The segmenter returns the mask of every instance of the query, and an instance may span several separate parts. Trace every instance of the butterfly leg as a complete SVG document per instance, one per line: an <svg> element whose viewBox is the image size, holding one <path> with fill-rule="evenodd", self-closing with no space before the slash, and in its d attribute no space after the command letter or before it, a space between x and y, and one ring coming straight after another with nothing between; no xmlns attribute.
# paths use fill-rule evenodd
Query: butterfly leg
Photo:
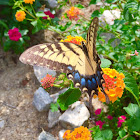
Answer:
<svg viewBox="0 0 140 140"><path fill-rule="evenodd" d="M91 90L93 91L89 94L89 106L90 116L91 114L90 118L93 119L94 119L94 108L92 102L93 97L95 94L98 95L98 90L96 88L95 90Z"/></svg>

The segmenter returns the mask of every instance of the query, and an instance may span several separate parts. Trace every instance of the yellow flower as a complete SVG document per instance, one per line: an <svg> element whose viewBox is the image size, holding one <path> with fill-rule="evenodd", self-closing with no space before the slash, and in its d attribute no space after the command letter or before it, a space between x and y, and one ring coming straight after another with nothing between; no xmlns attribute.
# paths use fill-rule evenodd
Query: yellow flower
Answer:
<svg viewBox="0 0 140 140"><path fill-rule="evenodd" d="M82 15L84 14L81 12L79 8L75 7L71 7L70 9L66 11L67 17L71 20L76 20L76 21L80 18L77 16Z"/></svg>
<svg viewBox="0 0 140 140"><path fill-rule="evenodd" d="M62 42L68 42L73 43L78 45L82 45L81 44L82 41L86 42L86 40L84 40L81 36L77 36L73 37L70 35L66 37L68 38L64 40L59 41Z"/></svg>
<svg viewBox="0 0 140 140"><path fill-rule="evenodd" d="M28 3L32 4L34 4L32 3L36 1L34 0L24 0L25 3L30 4Z"/></svg>
<svg viewBox="0 0 140 140"><path fill-rule="evenodd" d="M63 134L63 139L66 140L92 140L90 131L89 131L87 127L81 126L77 128L75 128L73 132L70 132L70 130L65 131L64 136Z"/></svg>
<svg viewBox="0 0 140 140"><path fill-rule="evenodd" d="M23 11L17 11L15 15L17 21L21 22L22 21L25 19L26 13Z"/></svg>
<svg viewBox="0 0 140 140"><path fill-rule="evenodd" d="M102 69L104 73L103 77L105 81L105 83L103 85L104 89L110 100L113 104L117 99L118 97L121 98L123 93L123 91L125 87L124 81L123 80L125 77L123 73L120 73L115 70L116 69L105 68L103 69ZM107 101L106 100L104 95L99 89L98 96L99 100L103 102ZM95 94L94 98L98 97Z"/></svg>

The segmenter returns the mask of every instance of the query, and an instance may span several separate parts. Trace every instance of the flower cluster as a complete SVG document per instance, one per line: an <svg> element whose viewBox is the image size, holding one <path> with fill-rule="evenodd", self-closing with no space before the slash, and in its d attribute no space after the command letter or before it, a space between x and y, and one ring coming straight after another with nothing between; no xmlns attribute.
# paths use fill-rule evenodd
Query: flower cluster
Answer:
<svg viewBox="0 0 140 140"><path fill-rule="evenodd" d="M17 21L21 22L22 21L25 19L26 13L23 11L17 11L15 15Z"/></svg>
<svg viewBox="0 0 140 140"><path fill-rule="evenodd" d="M102 110L103 109L98 109L95 111L95 115L100 115L100 114Z"/></svg>
<svg viewBox="0 0 140 140"><path fill-rule="evenodd" d="M105 81L104 85L103 83L104 90L108 96L110 100L113 104L117 99L118 97L121 98L122 96L125 85L123 80L125 76L124 75L123 73L120 73L115 70L116 69L104 68L103 71L104 72L103 77ZM106 101L105 96L99 89L98 95L99 100L103 102L105 102ZM93 96L96 97L97 97L97 96Z"/></svg>
<svg viewBox="0 0 140 140"><path fill-rule="evenodd" d="M66 140L91 140L92 138L91 139L91 134L87 127L81 126L79 127L74 129L74 131L72 132L69 130L65 131L64 136L63 134L63 139Z"/></svg>
<svg viewBox="0 0 140 140"><path fill-rule="evenodd" d="M66 11L67 17L71 20L76 20L76 21L80 18L77 16L82 15L84 14L81 12L79 8L75 7L71 7L70 9Z"/></svg>
<svg viewBox="0 0 140 140"><path fill-rule="evenodd" d="M95 124L100 126L99 127L101 130L102 128L102 127L105 122L103 122L100 120L98 121L96 121Z"/></svg>
<svg viewBox="0 0 140 140"><path fill-rule="evenodd" d="M17 41L21 38L21 33L20 33L18 28L13 28L15 29L10 29L8 32L8 33L10 40Z"/></svg>
<svg viewBox="0 0 140 140"><path fill-rule="evenodd" d="M123 116L118 117L117 127L121 127L123 122L125 122L126 116L122 115ZM98 125L101 130L102 128L102 126L106 123L107 119L106 121L103 121L99 120L95 122L96 126ZM101 109L97 109L96 111L95 109L95 115L100 115L102 110ZM108 115L107 118L109 120L112 120L114 118L110 115Z"/></svg>
<svg viewBox="0 0 140 140"><path fill-rule="evenodd" d="M123 121L124 122L125 122L126 116L122 115L123 116L118 117L118 122L116 123L118 123L117 127L121 127Z"/></svg>
<svg viewBox="0 0 140 140"><path fill-rule="evenodd" d="M50 18L54 18L54 15L49 11L45 11L44 14L47 15L47 16L43 17L41 18L46 19L48 19L48 17L46 17L49 16Z"/></svg>
<svg viewBox="0 0 140 140"><path fill-rule="evenodd" d="M84 40L81 36L77 36L73 37L70 35L66 37L68 38L64 40L59 41L62 42L68 42L73 43L78 45L82 45L81 44L82 41L86 42L86 40Z"/></svg>
<svg viewBox="0 0 140 140"><path fill-rule="evenodd" d="M41 80L42 84L41 84L44 89L46 89L53 86L53 84L56 78L54 77L52 77L52 75L47 74L46 77L45 77L42 79Z"/></svg>
<svg viewBox="0 0 140 140"><path fill-rule="evenodd" d="M35 3L35 0L25 0L23 1L27 4L33 4L34 1Z"/></svg>

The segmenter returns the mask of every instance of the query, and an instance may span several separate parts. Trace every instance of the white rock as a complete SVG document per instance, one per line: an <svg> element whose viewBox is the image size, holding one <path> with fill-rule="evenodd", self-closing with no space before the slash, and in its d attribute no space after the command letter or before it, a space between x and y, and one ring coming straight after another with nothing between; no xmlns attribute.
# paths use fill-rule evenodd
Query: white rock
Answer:
<svg viewBox="0 0 140 140"><path fill-rule="evenodd" d="M53 8L57 7L58 4L56 0L48 0L49 5L52 9Z"/></svg>
<svg viewBox="0 0 140 140"><path fill-rule="evenodd" d="M0 119L0 128L3 128L5 124L5 121Z"/></svg>
<svg viewBox="0 0 140 140"><path fill-rule="evenodd" d="M62 114L59 118L60 123L65 129L69 129L78 127L84 124L85 120L86 122L90 116L90 114L87 108L84 103L83 103L79 101L75 102L75 103L71 105L71 107Z"/></svg>
<svg viewBox="0 0 140 140"><path fill-rule="evenodd" d="M53 101L53 100L50 96L48 92L47 92L41 87L39 87L38 90L36 90L34 94L33 103L36 108L39 112L44 111L48 111L50 107L50 105Z"/></svg>
<svg viewBox="0 0 140 140"><path fill-rule="evenodd" d="M60 130L59 133L59 140L63 140L63 136L66 130L64 129L62 130Z"/></svg>
<svg viewBox="0 0 140 140"><path fill-rule="evenodd" d="M39 136L38 139L39 140L56 140L56 138L51 134L47 132L43 131L42 131Z"/></svg>
<svg viewBox="0 0 140 140"><path fill-rule="evenodd" d="M59 118L61 114L59 110L54 112L53 113L50 109L49 111L48 116L48 127L51 128L53 127L59 122Z"/></svg>
<svg viewBox="0 0 140 140"><path fill-rule="evenodd" d="M51 76L56 76L56 71L50 69L46 67L37 66L33 66L34 71L35 75L40 83L41 83L41 79L43 78L48 74L53 75Z"/></svg>

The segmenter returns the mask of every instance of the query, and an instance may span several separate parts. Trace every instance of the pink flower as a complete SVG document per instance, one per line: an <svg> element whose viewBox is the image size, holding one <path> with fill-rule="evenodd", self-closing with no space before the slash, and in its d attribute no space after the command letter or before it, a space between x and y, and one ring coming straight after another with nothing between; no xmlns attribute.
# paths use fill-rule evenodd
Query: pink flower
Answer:
<svg viewBox="0 0 140 140"><path fill-rule="evenodd" d="M97 121L96 120L95 124L100 126L98 127L101 129L102 129L102 125L106 122L102 122L101 120Z"/></svg>
<svg viewBox="0 0 140 140"><path fill-rule="evenodd" d="M46 77L45 77L42 79L41 80L42 84L41 84L44 89L46 89L53 86L53 82L54 83L56 78L54 77L52 77L52 75L47 74Z"/></svg>
<svg viewBox="0 0 140 140"><path fill-rule="evenodd" d="M47 15L51 18L54 18L54 15L49 11L45 11L45 13L44 11L45 15ZM41 18L46 19L49 18L47 16Z"/></svg>
<svg viewBox="0 0 140 140"><path fill-rule="evenodd" d="M119 121L116 123L118 123L117 127L121 127L123 121L124 122L125 122L126 116L123 115L119 117L118 118Z"/></svg>
<svg viewBox="0 0 140 140"><path fill-rule="evenodd" d="M21 38L21 33L20 33L18 28L13 28L15 29L10 29L8 32L10 40L17 41Z"/></svg>
<svg viewBox="0 0 140 140"><path fill-rule="evenodd" d="M117 123L118 123L117 127L121 127L122 123L123 122L118 121Z"/></svg>
<svg viewBox="0 0 140 140"><path fill-rule="evenodd" d="M130 56L134 56L134 55L138 56L139 52L138 53L136 49L134 54L130 54Z"/></svg>
<svg viewBox="0 0 140 140"><path fill-rule="evenodd" d="M112 120L114 118L110 115L109 115L106 117L110 120Z"/></svg>
<svg viewBox="0 0 140 140"><path fill-rule="evenodd" d="M96 111L95 109L95 115L99 115L101 113L101 109L97 109Z"/></svg>

